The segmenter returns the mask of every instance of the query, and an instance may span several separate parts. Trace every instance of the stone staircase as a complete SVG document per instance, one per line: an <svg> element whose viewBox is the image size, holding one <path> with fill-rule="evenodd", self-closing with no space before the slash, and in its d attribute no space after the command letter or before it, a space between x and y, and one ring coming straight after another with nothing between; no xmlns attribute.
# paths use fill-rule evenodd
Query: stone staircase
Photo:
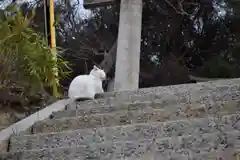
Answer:
<svg viewBox="0 0 240 160"><path fill-rule="evenodd" d="M171 86L150 88L146 88L130 92L126 92L106 93L99 98L95 104L93 101L84 101L67 105L64 110L54 113L48 118L35 124L24 132L11 136L8 147L8 152L0 154L0 160L119 160L121 159L136 160L140 159L145 160L211 160L220 159L225 160L238 159L238 152L240 148L240 115L240 79L233 79L229 80L223 80L193 84L187 84Z"/></svg>

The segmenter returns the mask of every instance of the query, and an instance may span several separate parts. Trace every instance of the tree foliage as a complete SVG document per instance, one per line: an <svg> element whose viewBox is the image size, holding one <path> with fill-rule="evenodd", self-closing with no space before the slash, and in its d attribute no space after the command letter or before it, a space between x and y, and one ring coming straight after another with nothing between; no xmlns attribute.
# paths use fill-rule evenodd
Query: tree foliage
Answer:
<svg viewBox="0 0 240 160"><path fill-rule="evenodd" d="M240 9L240 3L233 0L226 1L224 0L173 0L155 1L143 0L143 7L141 53L141 61L140 86L144 87L185 83L189 81L188 75L191 74L199 76L215 78L236 77L240 77L239 66L239 62L240 58L238 53L239 51L239 19L237 15ZM95 45L87 43L92 50L102 48L108 52L117 37L117 33L119 13L119 3L114 5L92 9L92 17L84 21L83 28L78 34L84 35L87 38L78 38L74 40L76 42L91 38ZM73 43L68 43L66 46L70 48L74 48ZM100 42L93 37L100 37ZM88 58L94 59L97 55ZM114 74L114 68L111 72L110 74ZM67 18L62 23L67 23ZM81 52L81 45L78 45ZM113 37L110 41L108 37ZM93 51L89 50L93 55ZM84 55L88 55L86 52Z"/></svg>
<svg viewBox="0 0 240 160"><path fill-rule="evenodd" d="M25 95L25 99L29 94L33 95L47 87L52 88L55 84L59 88L61 87L59 81L63 78L68 75L69 68L67 61L63 60L60 55L61 51L60 49L56 57L51 53L51 49L48 45L44 37L39 33L34 31L30 26L35 15L34 11L33 9L30 15L23 15L21 11L18 11L16 5L10 4L6 9L1 11L0 16L0 81L1 87L5 89L9 89L15 86L22 88L20 95ZM1 94L2 97L0 99L5 100L9 100L6 96L13 93L8 92L5 94ZM58 71L58 76L53 72L54 68Z"/></svg>
<svg viewBox="0 0 240 160"><path fill-rule="evenodd" d="M189 82L188 74L192 74L198 76L217 78L234 77L239 77L239 71L240 58L239 54L240 44L239 19L240 3L234 0L165 0L161 1L143 0L143 5L141 54L140 87L145 87L176 84ZM119 1L114 5L87 10L91 13L88 17L84 16L80 8L81 5L79 0L73 0L69 1L59 0L55 4L55 13L59 18L59 22L56 27L57 35L57 45L65 49L63 57L71 62L73 71L71 78L79 74L87 73L93 64L101 64L107 58L107 54L111 49L117 38L118 31L119 11L120 6ZM25 12L36 6L36 15L34 19L35 29L43 32L43 4L40 2L33 7L25 2ZM112 66L109 70L108 77L114 77L114 62ZM72 79L65 79L62 83L67 87ZM112 57L108 59L114 60Z"/></svg>

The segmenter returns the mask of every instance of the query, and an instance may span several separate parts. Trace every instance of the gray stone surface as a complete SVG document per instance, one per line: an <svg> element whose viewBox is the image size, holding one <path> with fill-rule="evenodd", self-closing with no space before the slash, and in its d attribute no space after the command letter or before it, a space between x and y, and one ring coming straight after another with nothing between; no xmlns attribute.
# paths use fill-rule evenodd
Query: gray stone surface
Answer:
<svg viewBox="0 0 240 160"><path fill-rule="evenodd" d="M192 135L182 136L167 138L149 139L134 141L107 142L95 144L82 145L77 147L69 148L60 148L52 149L36 150L21 152L19 152L19 156L21 156L21 159L28 160L36 159L34 160L65 159L116 159L122 157L129 157L133 156L137 157L148 151L151 151L163 157L168 157L168 158L172 156L176 158L176 156L186 156L190 158L196 154L206 154L210 152L219 151L223 150L227 146L232 145L235 149L239 148L239 140L240 132L227 132L223 133L219 132L218 133L214 133L198 135Z"/></svg>
<svg viewBox="0 0 240 160"><path fill-rule="evenodd" d="M115 159L140 159L147 155L153 155L161 159L168 160L178 159L189 160L218 159L214 153L228 153L224 159L232 159L227 157L231 157L230 151L225 151L231 146L231 151L237 152L240 148L240 121L239 103L240 89L240 79L227 80L195 84L188 84L172 86L142 89L131 92L106 93L102 96L108 98L98 99L98 104L95 104L91 101L86 101L79 103L77 108L75 106L67 108L67 111L62 111L54 114L53 119L46 119L46 115L50 115L54 111L64 110L64 104L57 108L52 108L50 112L42 111L38 119L34 122L45 119L46 120L37 123L33 127L35 135L29 135L30 132L21 132L11 138L10 151L25 150L11 154L1 154L0 159L14 159L25 160L39 159L43 160L56 159ZM24 127L19 126L22 131ZM34 121L26 123L29 124Z"/></svg>
<svg viewBox="0 0 240 160"><path fill-rule="evenodd" d="M206 111L210 112L210 114L215 111L219 111L221 109L227 110L229 111L234 110L235 113L235 111L239 111L240 107L239 106L240 104L238 100L236 101L231 100L227 101L216 101L212 103L207 104L203 103L194 102L186 104L180 104L182 103L176 104L163 104L163 102L158 100L154 101L149 102L149 101L145 102L127 103L115 105L111 106L112 105L91 106L85 107L80 107L76 109L71 108L67 110L56 112L52 114L52 118L57 119L64 117L69 117L82 116L91 114L104 113L110 113L118 111L125 111L123 110L134 111L152 109L163 109L165 112L177 114L181 112L187 113L186 112L187 109L189 114L194 114L197 116L202 110L202 112Z"/></svg>
<svg viewBox="0 0 240 160"><path fill-rule="evenodd" d="M12 153L4 153L0 154L0 160L23 160L21 159L22 157L22 152L16 152Z"/></svg>
<svg viewBox="0 0 240 160"><path fill-rule="evenodd" d="M118 97L118 98L124 95L126 96L129 95L141 95L152 94L157 94L165 92L176 92L174 93L182 92L186 92L196 90L206 90L211 91L211 89L217 88L221 86L226 86L239 85L240 83L240 78L237 78L233 79L229 79L213 81L198 83L183 84L166 86L154 87L146 88L142 88L138 90L134 91L112 92L114 93L108 94L108 97Z"/></svg>
<svg viewBox="0 0 240 160"><path fill-rule="evenodd" d="M177 136L188 135L197 135L207 133L211 133L218 132L220 128L224 131L229 131L235 129L234 127L235 121L231 121L225 122L226 118L232 120L235 115L229 116L223 116L223 121L218 121L218 119L213 117L194 119L187 119L175 121L160 122L144 123L139 123L137 124L120 126L95 128L91 129L78 130L56 133L19 136L15 136L11 138L11 151L29 150L34 149L50 148L67 147L71 147L83 144L100 143L106 141L126 141L142 139L151 139L156 138Z"/></svg>
<svg viewBox="0 0 240 160"><path fill-rule="evenodd" d="M97 104L92 101L85 101L78 103L77 107L84 108L95 106L96 107L100 105L101 106L109 105L113 106L117 106L124 103L132 103L140 101L143 102L147 102L156 100L160 102L165 105L169 104L188 103L198 102L199 103L213 103L216 101L222 101L235 100L239 99L240 95L240 83L234 84L236 83L229 84L227 80L221 83L217 81L211 85L208 83L200 85L200 84L191 85L191 84L182 85L178 85L174 87L161 87L151 88L152 90L148 89L142 90L137 91L139 92L132 92L123 94L119 93L115 93L115 97L110 97L102 99L97 99ZM77 105L70 105L69 108L76 108Z"/></svg>
<svg viewBox="0 0 240 160"><path fill-rule="evenodd" d="M142 0L121 0L119 23L118 39L116 61L115 76L114 91L134 90L138 89L139 82L140 58L141 33L142 17L142 6L143 8Z"/></svg>
<svg viewBox="0 0 240 160"><path fill-rule="evenodd" d="M120 156L119 157L109 156L105 158L101 157L102 159L100 160L108 160L112 158L115 160L238 160L237 159L235 155L240 151L235 150L231 151L231 159L230 158L226 159L223 155L222 157L222 151L215 151L207 153L195 154L190 155L192 156L188 156L188 152L190 154L189 152L185 150L184 154L182 154L178 152L177 153L169 151L164 155L155 153L153 153L154 155L154 159L146 159L146 157L142 156L145 154L143 153L140 155L134 155L126 157ZM21 152L13 154L9 153L4 155L2 153L0 156L0 160L22 160L23 154L24 153ZM72 156L62 156L64 157L59 156L58 157L54 157L50 160L63 160L63 158L69 159L70 157L74 157ZM92 159L93 160L99 160L99 157L91 157L85 158L81 157L81 159L79 157L76 159L81 160ZM38 159L39 160L49 160L48 157L40 157L42 158L37 157Z"/></svg>
<svg viewBox="0 0 240 160"><path fill-rule="evenodd" d="M150 122L159 121L163 121L165 118L161 114L162 110L160 109L153 109L155 110L141 111L122 111L110 113L100 114L96 114L84 116L80 116L71 118L67 118L55 119L47 120L36 123L33 127L33 131L34 133L55 132L60 132L66 130L82 129L87 128L91 128L107 126L125 125L129 124L138 123Z"/></svg>
<svg viewBox="0 0 240 160"><path fill-rule="evenodd" d="M149 94L156 95L170 93L174 94L186 92L191 92L199 90L201 91L206 90L210 93L211 93L211 90L216 90L216 88L223 87L233 87L237 85L238 87L240 84L240 78L235 78L237 79L233 79L221 80L197 83L183 84L167 86L154 87L146 88L142 88L134 91L130 91L112 92L107 92L103 94L100 94L99 97L110 98L115 98L120 99L132 96L147 95L151 95Z"/></svg>
<svg viewBox="0 0 240 160"><path fill-rule="evenodd" d="M108 126L123 125L138 123L157 122L161 122L169 120L176 120L184 118L193 117L206 117L207 115L224 114L230 114L234 113L239 112L240 107L239 106L239 101L231 101L223 103L220 100L215 103L211 104L199 104L177 105L168 107L164 105L160 105L153 103L146 105L147 104L137 105L133 104L127 107L122 106L128 108L125 110L106 113L90 114L83 113L81 109L75 112L81 116L75 117L71 117L56 119L47 120L39 122L33 126L33 133L56 132L60 132L65 130L69 130L89 128Z"/></svg>
<svg viewBox="0 0 240 160"><path fill-rule="evenodd" d="M230 158L225 158L225 157L222 152L222 151L206 153L207 154L196 154L192 156L195 157L191 160L236 160L236 157L234 156L234 151L234 150L230 152L232 153L233 151L233 154L230 155Z"/></svg>
<svg viewBox="0 0 240 160"><path fill-rule="evenodd" d="M23 119L16 123L0 131L0 143L2 146L5 142L5 141L9 139L11 135L21 134L21 133L26 131L26 133L28 129L31 128L32 125L37 122L47 118L51 115L52 112L54 112L58 111L63 110L64 107L68 101L64 99L65 100L60 100L54 103L39 111L33 114L28 117Z"/></svg>
<svg viewBox="0 0 240 160"><path fill-rule="evenodd" d="M239 151L232 149L230 151L224 150L217 150L212 152L196 154L192 154L191 157L184 155L173 154L170 156L166 156L164 157L160 154L153 154L152 153L153 157L145 157L143 153L143 156L139 158L137 157L132 156L127 158L127 160L162 160L237 160L237 159L236 155ZM226 155L227 153L227 157Z"/></svg>

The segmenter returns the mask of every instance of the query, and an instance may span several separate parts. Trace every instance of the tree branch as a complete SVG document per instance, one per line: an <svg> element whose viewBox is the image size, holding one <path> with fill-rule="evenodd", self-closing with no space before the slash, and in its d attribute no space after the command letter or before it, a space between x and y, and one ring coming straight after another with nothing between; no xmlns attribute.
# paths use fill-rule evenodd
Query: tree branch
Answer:
<svg viewBox="0 0 240 160"><path fill-rule="evenodd" d="M184 2L184 0L178 1L178 3L179 11L169 0L165 0L166 3L174 9L176 13L183 15L191 15L189 14L185 11L184 11L182 3Z"/></svg>
<svg viewBox="0 0 240 160"><path fill-rule="evenodd" d="M113 65L116 61L117 44L117 40L116 40L112 47L108 53L109 54L105 54L104 59L101 63L100 66L107 74L111 69Z"/></svg>

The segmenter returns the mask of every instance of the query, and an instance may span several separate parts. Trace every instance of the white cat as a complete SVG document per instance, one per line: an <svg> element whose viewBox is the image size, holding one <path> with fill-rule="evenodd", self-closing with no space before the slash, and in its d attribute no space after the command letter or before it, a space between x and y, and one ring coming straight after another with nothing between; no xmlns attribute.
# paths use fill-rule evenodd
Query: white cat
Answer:
<svg viewBox="0 0 240 160"><path fill-rule="evenodd" d="M70 99L70 100L74 101L77 99L90 99L94 100L95 94L98 93L103 93L104 91L102 87L102 81L106 79L106 75L105 72L94 65L93 68L89 74L90 75L80 75L74 78L70 84L68 92L68 96Z"/></svg>

